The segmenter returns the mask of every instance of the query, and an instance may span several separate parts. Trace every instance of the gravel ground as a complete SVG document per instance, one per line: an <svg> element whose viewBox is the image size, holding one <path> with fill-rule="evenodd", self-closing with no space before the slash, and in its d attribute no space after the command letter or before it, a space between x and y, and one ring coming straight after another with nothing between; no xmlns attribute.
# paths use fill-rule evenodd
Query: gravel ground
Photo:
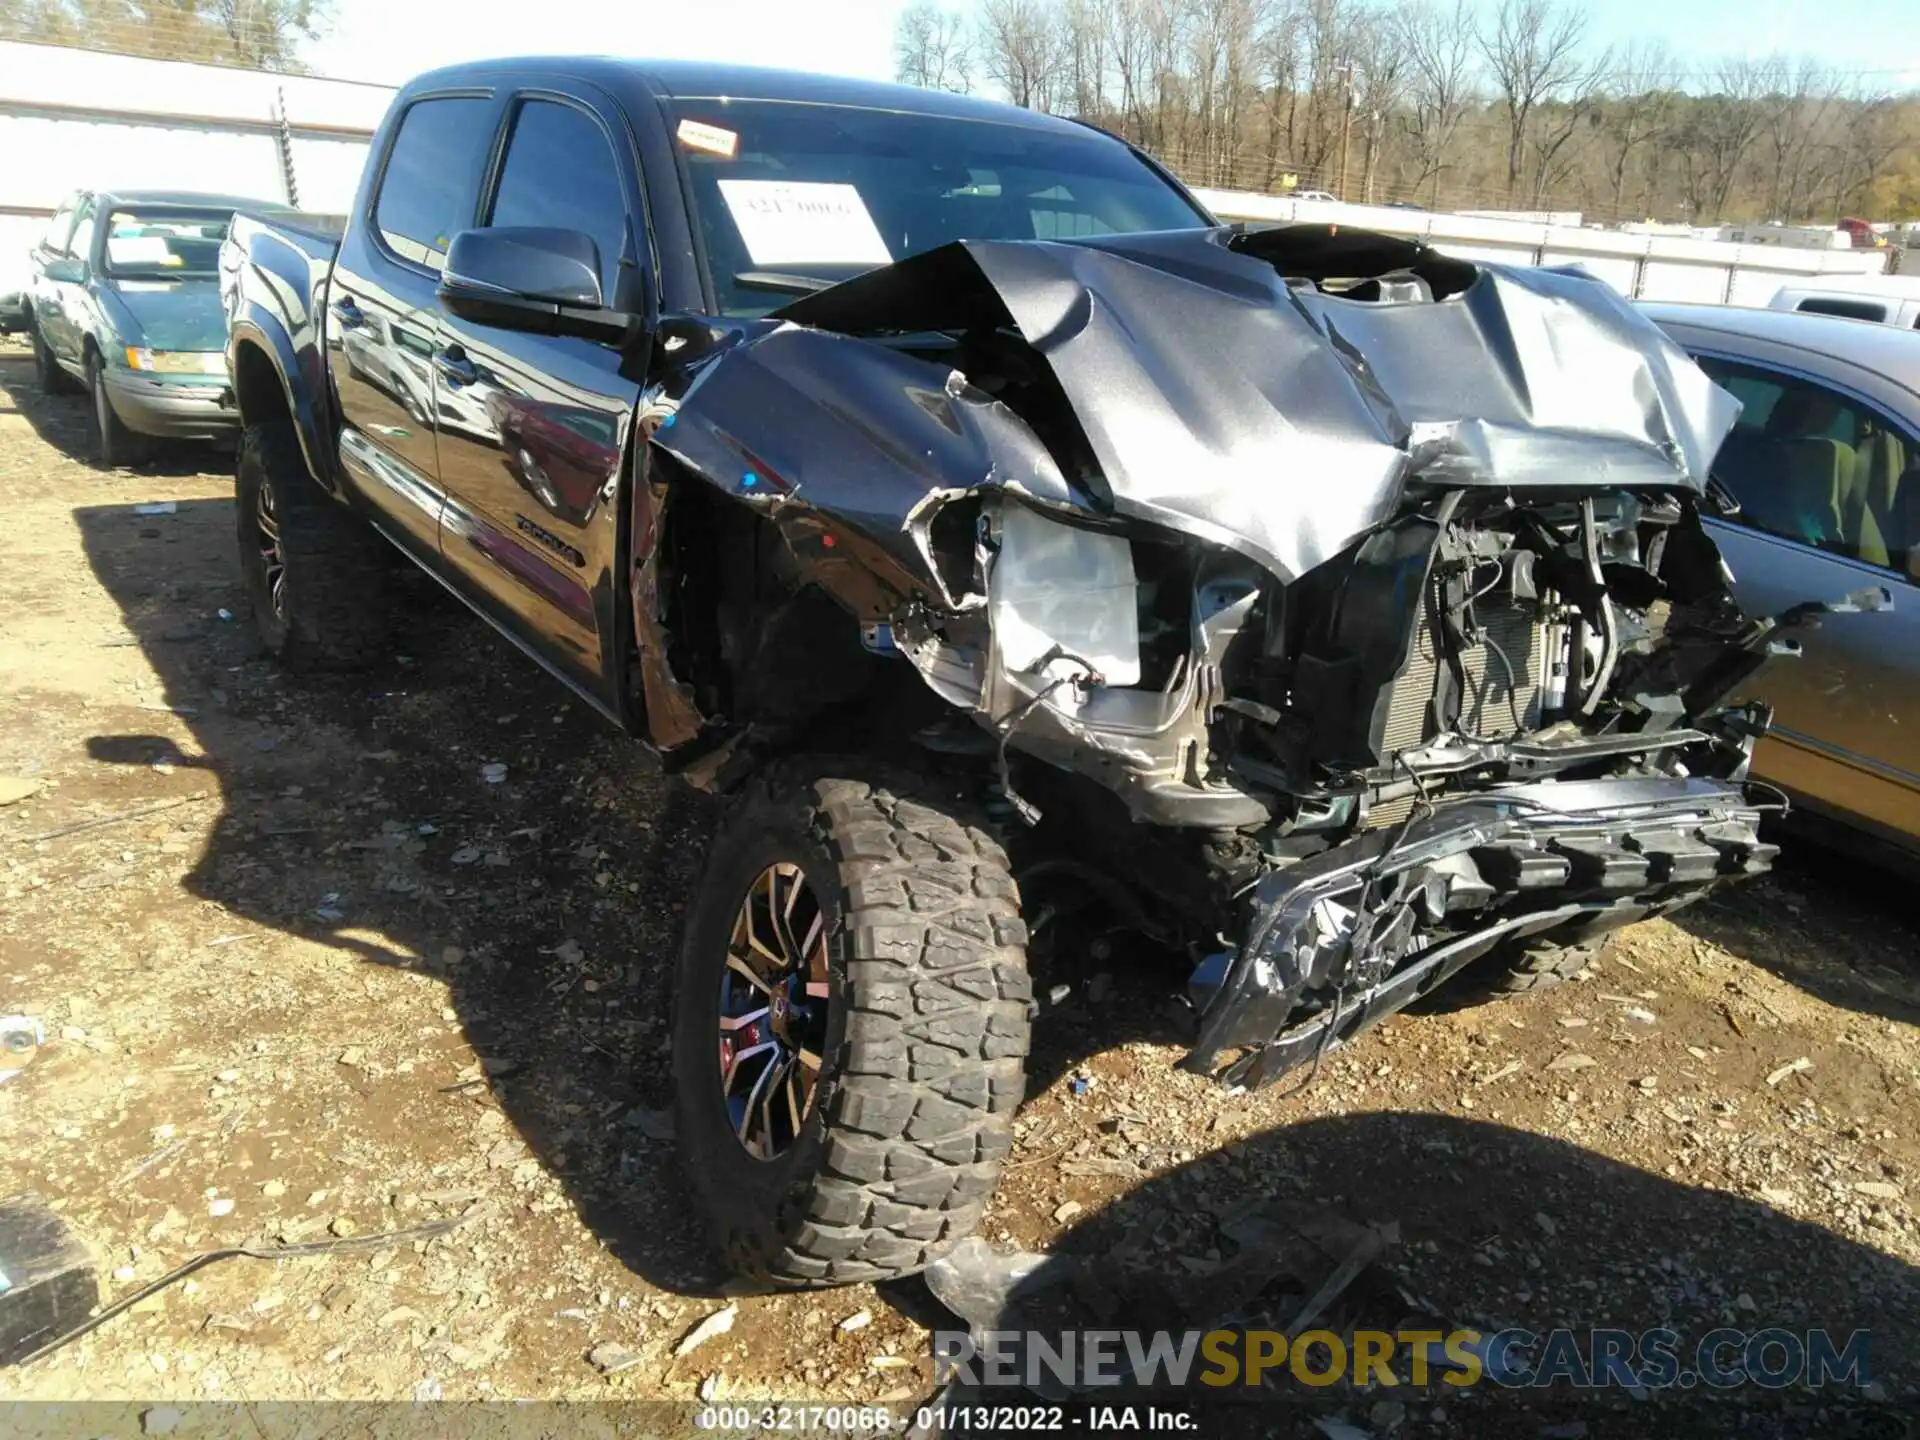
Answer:
<svg viewBox="0 0 1920 1440"><path fill-rule="evenodd" d="M741 1398L912 1403L931 1391L927 1324L938 1313L921 1285L769 1297L725 1296L676 1182L666 1058L669 957L714 811L420 580L390 664L372 676L314 681L286 677L257 654L234 569L228 457L188 447L133 473L96 467L83 401L42 397L16 345L0 351L0 783L0 864L0 1012L39 1016L49 1043L0 1094L1 1189L39 1191L96 1245L109 1295L127 1294L209 1247L349 1238L468 1215L458 1230L375 1253L221 1264L164 1291L57 1356L0 1375L0 1399ZM1581 1326L1871 1329L1875 1386L1861 1393L1610 1396L1315 1392L1308 1409L1372 1434L1907 1433L1920 1378L1920 991L1916 910L1898 882L1792 846L1777 876L1628 933L1616 954L1576 984L1493 1007L1401 1016L1326 1062L1312 1084L1237 1097L1170 1069L1184 1034L1174 974L1116 962L1042 1019L1018 1146L985 1228L987 1239L1086 1256L1120 1295L1098 1306L1205 1323L1238 1280L1231 1230L1251 1198L1291 1213L1397 1225L1397 1241L1346 1303L1393 1323L1415 1308L1462 1325ZM729 1306L733 1327L687 1351L689 1331ZM1254 1429L1287 1434L1310 1417L1268 1406Z"/></svg>

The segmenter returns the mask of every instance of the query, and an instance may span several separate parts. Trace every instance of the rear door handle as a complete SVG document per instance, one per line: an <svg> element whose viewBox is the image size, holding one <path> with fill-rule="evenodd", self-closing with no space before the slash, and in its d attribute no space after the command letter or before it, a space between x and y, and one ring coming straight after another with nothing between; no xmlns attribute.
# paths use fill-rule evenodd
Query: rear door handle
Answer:
<svg viewBox="0 0 1920 1440"><path fill-rule="evenodd" d="M476 368L460 347L450 346L436 352L433 358L435 369L452 385L466 385L474 383L478 377Z"/></svg>

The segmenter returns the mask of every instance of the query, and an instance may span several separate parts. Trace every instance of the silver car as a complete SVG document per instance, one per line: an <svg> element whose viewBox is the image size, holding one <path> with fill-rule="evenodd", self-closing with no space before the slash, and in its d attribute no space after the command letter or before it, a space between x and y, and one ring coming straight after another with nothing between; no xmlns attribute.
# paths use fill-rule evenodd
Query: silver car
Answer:
<svg viewBox="0 0 1920 1440"><path fill-rule="evenodd" d="M1909 853L1920 853L1920 506L1920 333L1818 314L1700 305L1650 304L1641 307L1745 406L1715 463L1714 475L1742 504L1739 516L1708 523L1734 575L1736 595L1749 614L1776 613L1804 600L1830 600L1875 585L1893 593L1894 612L1824 616L1817 630L1801 632L1804 658L1774 663L1756 685L1775 710L1775 729L1755 753L1754 772L1788 791L1804 810Z"/></svg>

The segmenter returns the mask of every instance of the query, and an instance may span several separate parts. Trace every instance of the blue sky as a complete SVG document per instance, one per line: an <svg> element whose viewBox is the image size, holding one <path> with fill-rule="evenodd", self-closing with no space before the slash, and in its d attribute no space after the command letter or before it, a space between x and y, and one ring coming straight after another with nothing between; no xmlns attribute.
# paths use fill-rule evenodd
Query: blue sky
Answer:
<svg viewBox="0 0 1920 1440"><path fill-rule="evenodd" d="M726 60L878 78L891 78L893 22L906 0L701 0L664 7L640 0L476 0L446 5L407 0L338 0L334 32L308 53L320 73L395 83L432 66L489 55L579 51ZM1920 0L1573 0L1585 7L1596 44L1619 44L1637 38L1660 38L1687 64L1703 67L1729 52L1811 54L1836 67L1872 72L1866 79L1889 88L1920 88Z"/></svg>

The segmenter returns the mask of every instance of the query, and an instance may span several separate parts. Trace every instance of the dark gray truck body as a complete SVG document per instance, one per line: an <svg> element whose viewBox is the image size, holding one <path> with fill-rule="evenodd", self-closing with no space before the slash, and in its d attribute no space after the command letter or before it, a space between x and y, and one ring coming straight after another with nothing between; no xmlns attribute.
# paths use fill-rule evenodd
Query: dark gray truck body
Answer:
<svg viewBox="0 0 1920 1440"><path fill-rule="evenodd" d="M1605 285L1576 273L1467 264L1402 240L1312 226L1246 233L1214 225L1188 196L1189 228L1077 240L962 238L894 261L755 318L721 314L711 233L700 221L683 121L717 94L1033 128L1051 142L1121 145L1077 126L956 97L714 68L550 60L467 67L417 80L396 101L341 242L240 218L225 278L234 387L248 422L291 425L313 481L366 518L536 659L695 782L727 787L779 755L855 744L970 772L1023 848L1061 855L1115 914L1194 962L1199 1028L1189 1065L1240 1084L1265 1082L1504 946L1584 942L1769 864L1745 770L1765 713L1723 704L1767 652L1772 625L1740 617L1698 513L1735 403ZM396 252L372 223L397 120L422 96L484 100L493 127L532 95L569 97L606 131L630 221L617 284L578 316L562 302L496 313L456 271L461 235L436 268ZM480 230L498 164L479 148L463 213Z"/></svg>

